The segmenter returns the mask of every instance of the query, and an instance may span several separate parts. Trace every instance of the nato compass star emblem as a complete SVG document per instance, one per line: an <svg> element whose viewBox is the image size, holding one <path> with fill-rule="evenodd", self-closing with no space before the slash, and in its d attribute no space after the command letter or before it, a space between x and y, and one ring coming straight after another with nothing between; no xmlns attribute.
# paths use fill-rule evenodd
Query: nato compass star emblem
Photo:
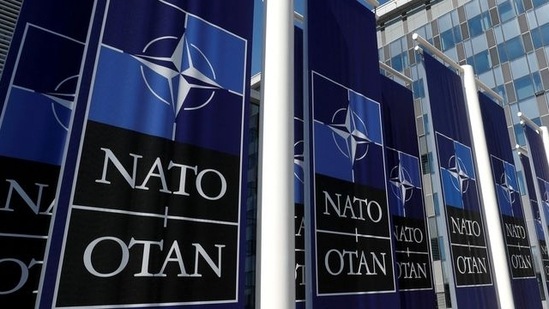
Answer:
<svg viewBox="0 0 549 309"><path fill-rule="evenodd" d="M406 168L403 165L399 164L397 166L393 167L390 173L390 183L392 186L392 191L395 196L404 204L411 199L415 186L412 182L412 178Z"/></svg>
<svg viewBox="0 0 549 309"><path fill-rule="evenodd" d="M468 180L471 178L467 169L465 165L461 159L457 155L453 155L449 158L448 165L451 168L447 168L449 173L452 177L452 184L456 190L462 194L468 191Z"/></svg>
<svg viewBox="0 0 549 309"><path fill-rule="evenodd" d="M549 210L549 191L545 191L543 195L543 204L546 209Z"/></svg>
<svg viewBox="0 0 549 309"><path fill-rule="evenodd" d="M78 75L74 75L67 78L58 83L53 90L54 91L40 93L35 90L14 85L14 87L24 91L38 94L47 98L50 103L51 110L56 122L64 131L68 131L68 122L69 118L61 115L72 112L75 96L75 91Z"/></svg>
<svg viewBox="0 0 549 309"><path fill-rule="evenodd" d="M294 175L297 180L301 183L303 184L304 182L304 142L305 141L301 140L294 144Z"/></svg>
<svg viewBox="0 0 549 309"><path fill-rule="evenodd" d="M500 185L504 192L505 192L504 196L507 202L509 202L511 206L515 201L515 195L518 191L515 189L513 180L505 171L500 177L501 184Z"/></svg>
<svg viewBox="0 0 549 309"><path fill-rule="evenodd" d="M222 88L216 81L216 73L210 61L198 47L187 40L184 33L180 38L173 36L168 36L157 38L149 42L143 49L141 54L132 56L142 64L141 69L142 77L149 90L162 102L172 107L176 119L181 110L196 110L204 107L212 100L215 95L216 91ZM167 80L170 93L167 98L154 88L148 80L144 67L146 67ZM173 44L174 39L177 43L171 55L167 56L158 56L150 55L149 51L154 49L155 46L161 44ZM199 102L189 99L192 92L197 90L206 91ZM199 69L194 65L197 61L208 64Z"/></svg>
<svg viewBox="0 0 549 309"><path fill-rule="evenodd" d="M77 82L78 75L74 75L69 77L58 83L53 92L44 93L42 94L52 101L51 104L52 112L58 124L66 131L68 131L68 125L67 120L64 120L65 117L60 116L61 113L65 113L68 111L72 111L74 103L75 97L75 86Z"/></svg>
<svg viewBox="0 0 549 309"><path fill-rule="evenodd" d="M347 108L338 109L334 114L332 118L332 123L328 126L331 130L334 141L341 153L353 163L364 158L368 154L369 144L373 142L368 136L365 122L361 118L352 108L350 104Z"/></svg>

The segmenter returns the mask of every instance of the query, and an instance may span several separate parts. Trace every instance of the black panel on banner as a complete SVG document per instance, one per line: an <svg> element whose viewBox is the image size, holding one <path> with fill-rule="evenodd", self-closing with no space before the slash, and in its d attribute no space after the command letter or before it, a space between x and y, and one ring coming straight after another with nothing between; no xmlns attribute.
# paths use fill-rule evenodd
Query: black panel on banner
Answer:
<svg viewBox="0 0 549 309"><path fill-rule="evenodd" d="M59 170L58 166L0 156L0 180L4 180L0 184L0 219L0 249L0 272L2 279L0 283L0 303L11 304L17 304L18 307L27 308L33 307L36 300L35 293L38 286L45 246L52 214Z"/></svg>
<svg viewBox="0 0 549 309"><path fill-rule="evenodd" d="M122 211L133 211L164 215L168 207L172 215L201 219L234 222L238 221L238 210L233 207L220 207L220 205L234 205L238 203L239 193L239 158L219 152L181 144L175 144L171 141L132 133L128 130L116 129L94 122L89 122L83 149L74 200L75 205L89 205ZM130 182L123 176L132 175Z"/></svg>

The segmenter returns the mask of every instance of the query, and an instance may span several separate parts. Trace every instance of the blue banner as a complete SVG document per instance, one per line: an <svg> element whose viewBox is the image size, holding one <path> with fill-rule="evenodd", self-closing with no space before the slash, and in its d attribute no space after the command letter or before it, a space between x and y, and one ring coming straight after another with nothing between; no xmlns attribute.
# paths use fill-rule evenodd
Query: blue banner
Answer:
<svg viewBox="0 0 549 309"><path fill-rule="evenodd" d="M92 8L93 1L75 1L27 0L22 6L0 83L0 203L0 275L0 303L19 308L32 308L35 304L48 234L55 203L55 195L74 103L75 96Z"/></svg>
<svg viewBox="0 0 549 309"><path fill-rule="evenodd" d="M511 145L507 132L506 122L503 108L483 93L479 92L478 94L486 138L488 152L490 156L494 184L503 232L512 287L515 306L523 308L537 308L542 305L535 273L534 258L530 246L530 239L523 209L513 157Z"/></svg>
<svg viewBox="0 0 549 309"><path fill-rule="evenodd" d="M304 193L305 173L305 149L306 145L304 137L303 74L303 30L297 26L294 26L294 119L294 185L295 217L295 266L296 304L296 308L305 308L305 279L306 275L305 268L305 219L304 215L305 201Z"/></svg>
<svg viewBox="0 0 549 309"><path fill-rule="evenodd" d="M217 308L240 308L244 306L245 215L246 211L247 130L253 1L206 1L100 0L96 4L81 84L78 92L74 126L70 134L69 148L60 186L58 208L55 214L39 296L39 308L117 306L145 307L158 306Z"/></svg>
<svg viewBox="0 0 549 309"><path fill-rule="evenodd" d="M548 280L549 276L549 257L544 229L544 221L549 223L549 219L547 212L543 212L540 208L538 203L535 185L529 157L519 153L519 157L522 165L528 194L529 205L531 208L536 235L538 243L539 254L544 274L546 286L549 282Z"/></svg>
<svg viewBox="0 0 549 309"><path fill-rule="evenodd" d="M443 200L453 276L457 306L461 308L497 308L497 302L496 293L492 278L492 262L488 251L484 220L481 210L481 204L479 200L476 175L464 96L461 78L437 60L425 52L424 58L430 104L432 124L435 138L442 199Z"/></svg>
<svg viewBox="0 0 549 309"><path fill-rule="evenodd" d="M430 247L430 238L426 218L422 185L422 180L412 92L389 78L382 76L382 108L385 134L388 199L393 225L393 234L395 245L396 274L401 303L401 308L433 308L437 306L434 289Z"/></svg>
<svg viewBox="0 0 549 309"><path fill-rule="evenodd" d="M549 256L547 252L547 230L549 230L549 164L548 164L545 150L541 136L534 129L524 124L523 127L527 142L530 160L524 159L522 161L525 168L525 178L527 178L527 185L535 219L536 229L540 243L540 250L546 281L549 285Z"/></svg>
<svg viewBox="0 0 549 309"><path fill-rule="evenodd" d="M375 15L357 1L325 0L314 0L307 3L306 40L308 55L308 81L309 113L305 115L311 141L311 160L310 164L311 202L307 214L311 216L308 238L311 250L307 249L308 260L307 269L312 281L307 281L307 305L313 308L324 308L401 307L396 289L395 269L391 220L387 200L385 153L381 111L381 87L376 40Z"/></svg>

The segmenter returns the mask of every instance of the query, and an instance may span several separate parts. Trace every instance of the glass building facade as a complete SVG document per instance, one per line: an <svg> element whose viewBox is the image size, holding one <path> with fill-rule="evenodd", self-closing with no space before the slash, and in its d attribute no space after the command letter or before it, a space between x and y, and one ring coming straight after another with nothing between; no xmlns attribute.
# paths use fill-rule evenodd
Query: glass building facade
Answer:
<svg viewBox="0 0 549 309"><path fill-rule="evenodd" d="M0 76L1 76L7 55L13 33L22 4L22 0L2 0L0 3Z"/></svg>
<svg viewBox="0 0 549 309"><path fill-rule="evenodd" d="M433 180L433 157L434 147L430 141L428 103L424 77L419 62L420 56L414 49L416 44L412 38L413 32L418 34L460 65L470 64L479 80L503 97L503 103L511 144L525 146L526 142L517 113L522 113L539 125L549 126L549 0L474 0L404 1L394 0L375 9L378 19L378 44L380 61L414 80L410 86L413 91L419 144L422 157L425 199L431 237L436 290L440 309L452 307L451 290L447 272L450 268L443 246L445 240L443 218L439 217L440 198ZM526 193L519 159L515 153L515 160L522 192ZM536 265L541 298L545 301L541 280L541 267ZM533 252L540 251L536 244L532 243ZM531 229L530 235L536 235Z"/></svg>
<svg viewBox="0 0 549 309"><path fill-rule="evenodd" d="M413 1L419 5L405 11L398 11L397 1L387 3L377 8L378 20L378 41L380 61L412 78L415 98L420 99L426 95L417 67L417 58L411 34L417 33L459 64L470 64L481 81L504 97L504 102L512 144L525 145L525 140L522 131L518 129L519 121L516 113L520 111L539 125L549 125L548 94L549 84L549 0L494 0L488 1L444 0L430 4L420 1ZM422 118L421 110L416 115ZM394 14L393 9L400 13Z"/></svg>

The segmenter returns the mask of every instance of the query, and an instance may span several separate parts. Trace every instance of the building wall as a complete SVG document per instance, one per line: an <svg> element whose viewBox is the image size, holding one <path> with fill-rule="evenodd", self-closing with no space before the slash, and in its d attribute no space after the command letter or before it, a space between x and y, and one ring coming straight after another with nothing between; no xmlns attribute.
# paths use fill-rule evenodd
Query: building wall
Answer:
<svg viewBox="0 0 549 309"><path fill-rule="evenodd" d="M3 69L12 37L16 22L19 15L19 12L22 4L22 0L2 0L0 3L0 77L1 77Z"/></svg>
<svg viewBox="0 0 549 309"><path fill-rule="evenodd" d="M426 94L423 79L417 63L418 56L414 50L415 45L411 35L416 32L459 64L471 64L480 80L502 96L511 144L526 145L517 114L520 111L539 125L549 126L549 0L443 0L426 5L424 1L417 1L418 5L393 15L383 6L392 6L388 3L377 9L378 19L378 41L380 61L412 78L417 129L424 176L424 191L434 260L435 286L440 308L451 307L448 280L449 262L445 261L442 243L444 236L443 225L437 223L442 219L437 216L437 199L432 184L432 150L428 145L428 131L427 100L422 100ZM517 155L515 161L520 180L523 180ZM385 14L395 16L391 19L385 18ZM532 243L534 251L538 250L537 245ZM522 185L521 192L527 192Z"/></svg>
<svg viewBox="0 0 549 309"><path fill-rule="evenodd" d="M387 22L378 29L378 40L380 60L416 80L417 74L416 62L411 35L416 32L429 41L436 47L460 64L471 64L480 80L504 97L512 142L524 145L525 141L518 127L519 120L516 114L520 111L540 125L549 125L549 69L548 65L549 53L549 0L492 0L488 1L474 0L444 0L430 6L423 6L415 12ZM424 94L420 91L416 91L419 98Z"/></svg>

